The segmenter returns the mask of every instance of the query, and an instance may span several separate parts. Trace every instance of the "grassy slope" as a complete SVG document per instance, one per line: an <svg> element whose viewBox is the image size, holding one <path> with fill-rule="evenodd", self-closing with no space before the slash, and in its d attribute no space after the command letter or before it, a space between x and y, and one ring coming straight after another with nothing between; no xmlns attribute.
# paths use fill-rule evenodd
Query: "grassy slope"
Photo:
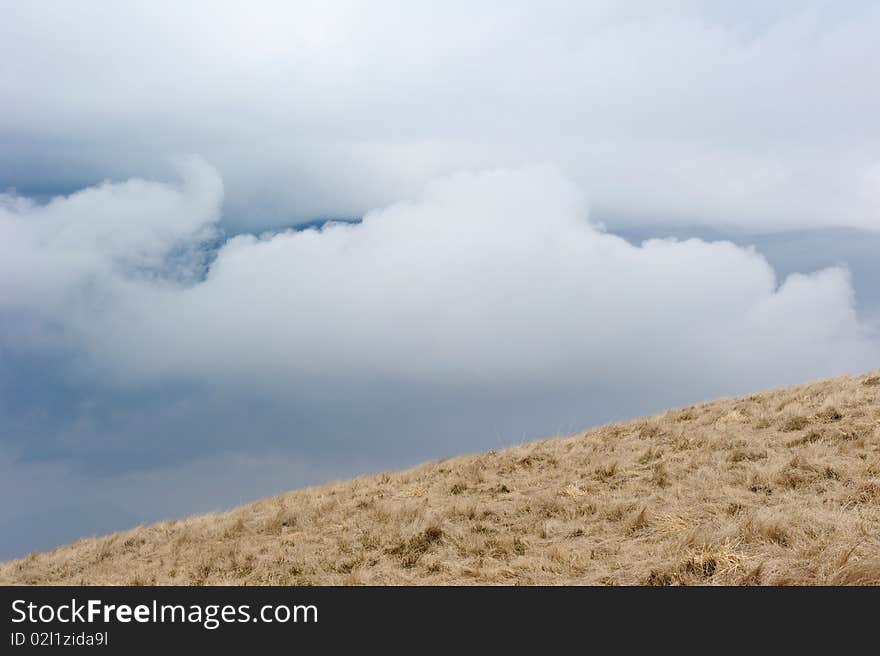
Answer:
<svg viewBox="0 0 880 656"><path fill-rule="evenodd" d="M80 542L0 565L0 583L221 584L512 584L650 583L655 584L880 584L880 377L876 373L854 378L847 377L666 412L653 417L600 427L568 438L539 441L501 451L429 463L404 472L378 475L296 491L223 513L165 522Z"/></svg>

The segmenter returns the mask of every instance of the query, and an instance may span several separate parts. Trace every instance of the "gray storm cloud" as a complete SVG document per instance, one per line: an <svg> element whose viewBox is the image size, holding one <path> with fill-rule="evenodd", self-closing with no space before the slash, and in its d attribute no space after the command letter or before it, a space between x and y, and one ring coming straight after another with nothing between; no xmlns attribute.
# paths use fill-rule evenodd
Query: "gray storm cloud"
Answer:
<svg viewBox="0 0 880 656"><path fill-rule="evenodd" d="M198 259L199 245L218 218L223 186L212 168L196 157L187 163L181 184L135 181L102 185L40 206L7 195L0 212L3 279L17 281L0 288L0 310L52 326L87 369L128 384L179 379L264 389L266 393L303 397L340 385L369 387L377 380L453 385L560 382L609 384L634 378L673 385L695 379L755 386L859 369L877 360L878 346L856 314L848 272L840 267L790 276L781 282L761 253L726 242L651 240L635 246L589 222L581 190L550 166L458 174L435 181L417 196L367 213L359 224L331 223L322 228L232 237L220 247L204 278L182 278L162 269L172 251Z"/></svg>
<svg viewBox="0 0 880 656"><path fill-rule="evenodd" d="M875 56L880 7L871 1L736 2L683 1L633 2L252 2L126 3L84 0L71 12L50 1L6 2L0 27L0 93L7 101L0 115L0 183L29 193L78 188L109 176L168 175L163 163L169 153L199 151L220 169L227 186L227 221L253 230L322 217L353 217L419 192L427 181L463 169L515 168L549 160L589 193L595 211L618 221L657 220L741 226L753 231L844 225L877 230L880 198L879 59Z"/></svg>

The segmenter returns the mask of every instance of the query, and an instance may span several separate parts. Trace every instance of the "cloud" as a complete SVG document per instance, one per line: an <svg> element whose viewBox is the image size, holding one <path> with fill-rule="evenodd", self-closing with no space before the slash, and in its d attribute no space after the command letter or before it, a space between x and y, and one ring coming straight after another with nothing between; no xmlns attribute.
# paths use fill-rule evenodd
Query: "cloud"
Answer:
<svg viewBox="0 0 880 656"><path fill-rule="evenodd" d="M428 180L464 169L515 168L548 160L590 193L595 212L615 222L656 220L744 226L752 230L822 226L877 228L880 195L877 115L880 99L875 41L880 10L874 2L740 2L727 6L705 1L633 3L464 3L334 2L260 3L208 2L131 4L91 0L77 3L76 12L38 0L8 3L0 30L0 95L14 99L0 116L0 185L20 187L24 193L83 187L96 179L167 174L163 163L170 153L200 151L219 168L227 184L227 222L259 230L322 216L353 217L417 193Z"/></svg>
<svg viewBox="0 0 880 656"><path fill-rule="evenodd" d="M174 249L198 258L200 241L216 220L222 184L206 163L191 161L182 187L139 181L96 187L40 207L12 197L0 219L6 238L8 279L24 280L0 295L1 307L22 310L27 298L40 299L35 312L63 330L90 365L121 381L194 380L263 387L284 395L305 395L341 384L369 385L372 379L423 384L503 385L509 382L665 380L672 384L691 378L762 383L860 368L878 352L855 311L848 271L837 267L780 280L760 253L723 241L653 239L635 246L589 222L581 190L550 167L458 174L432 183L418 197L367 213L359 224L331 223L320 229L236 236L221 246L203 279L178 279L160 268Z"/></svg>
<svg viewBox="0 0 880 656"><path fill-rule="evenodd" d="M874 350L856 316L847 271L837 268L780 280L760 253L725 242L651 240L637 247L590 224L578 188L549 168L455 175L430 186L420 197L368 213L360 224L332 224L320 230L288 231L263 237L239 236L223 246L204 281L185 290L162 291L142 300L96 334L96 345L124 339L146 346L140 349L115 348L123 357L114 365L147 376L200 372L209 376L276 380L304 386L354 377L494 385L513 380L546 381L552 380L710 377L768 379L783 371L807 376L861 365Z"/></svg>
<svg viewBox="0 0 880 656"><path fill-rule="evenodd" d="M178 185L132 179L122 183L107 182L43 204L9 193L0 195L0 310L6 317L6 339L12 339L10 317L27 321L28 331L17 331L20 338L39 324L27 320L40 318L43 328L56 327L67 330L79 321L90 322L93 316L115 306L115 296L129 294L128 285L160 284L156 276L190 276L198 261L196 253L188 253L188 258L176 270L169 258L178 250L208 238L219 216L222 199L222 182L216 171L198 157L178 162L182 182Z"/></svg>

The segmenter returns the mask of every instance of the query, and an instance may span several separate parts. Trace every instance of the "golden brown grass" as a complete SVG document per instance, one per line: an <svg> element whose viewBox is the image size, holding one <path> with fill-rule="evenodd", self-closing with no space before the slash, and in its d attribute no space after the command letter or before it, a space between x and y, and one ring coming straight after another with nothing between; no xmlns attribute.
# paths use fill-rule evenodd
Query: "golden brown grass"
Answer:
<svg viewBox="0 0 880 656"><path fill-rule="evenodd" d="M722 400L598 428L567 438L538 441L509 449L425 464L404 472L383 474L296 491L227 512L159 523L76 543L0 565L1 584L880 584L880 375L833 379L736 399Z"/></svg>

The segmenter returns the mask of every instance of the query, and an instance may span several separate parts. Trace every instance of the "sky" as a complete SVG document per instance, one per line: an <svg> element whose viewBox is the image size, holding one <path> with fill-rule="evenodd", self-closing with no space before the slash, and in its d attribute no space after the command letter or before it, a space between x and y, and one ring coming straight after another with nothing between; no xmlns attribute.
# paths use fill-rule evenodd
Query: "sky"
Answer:
<svg viewBox="0 0 880 656"><path fill-rule="evenodd" d="M293 488L508 445L694 402L880 367L880 86L876 46L880 9L874 2L409 2L151 2L1 0L0 12L0 379L0 559L138 523L225 508Z"/></svg>

